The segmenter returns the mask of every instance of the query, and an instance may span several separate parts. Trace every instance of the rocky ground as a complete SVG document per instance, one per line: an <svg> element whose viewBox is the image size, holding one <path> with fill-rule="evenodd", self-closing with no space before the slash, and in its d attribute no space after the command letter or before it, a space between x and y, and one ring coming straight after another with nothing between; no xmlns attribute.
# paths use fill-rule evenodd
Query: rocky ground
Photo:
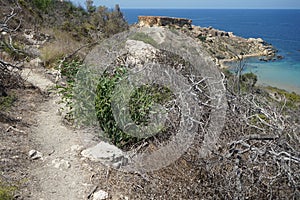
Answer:
<svg viewBox="0 0 300 200"><path fill-rule="evenodd" d="M205 28L207 27L192 26L191 32L192 36L200 40L210 54L211 56L215 58L217 64L221 64L228 61L237 59L237 57L242 55L245 57L259 57L263 60L266 61L278 59L282 59L280 56L276 57L277 50L261 38L243 38L235 35L231 32L227 32L215 29L211 27Z"/></svg>
<svg viewBox="0 0 300 200"><path fill-rule="evenodd" d="M277 51L272 45L260 38L243 38L236 35L232 32L228 32L221 30L216 29L212 27L203 27L192 25L191 20L179 18L158 17L148 16L140 16L138 24L135 25L138 27L166 26L172 30L182 32L196 39L199 44L205 47L206 51L215 59L216 64L223 68L226 67L226 62L234 61L240 58L253 57L260 57L260 60L265 62L278 59L282 59L283 57L279 55L276 55Z"/></svg>
<svg viewBox="0 0 300 200"><path fill-rule="evenodd" d="M28 156L33 160L30 167L30 187L29 185L30 194L29 199L84 199L88 190L90 189L88 168L80 159L77 155L81 149L84 142L89 143L88 134L83 134L71 128L64 125L58 112L59 108L59 103L60 97L55 94L50 92L48 98L37 107L37 111L33 117L35 124L31 127L29 137L32 142L32 149ZM31 69L27 80L32 81L35 86L46 92L54 86L54 84L42 74L39 74L35 69Z"/></svg>
<svg viewBox="0 0 300 200"><path fill-rule="evenodd" d="M299 157L297 144L299 140L298 128L290 125L276 108L267 107L272 114L263 109L261 105L248 103L255 102L256 95L243 99L228 95L228 101L229 107L227 121L221 136L220 144L211 157L204 159L195 156L198 143L175 162L160 170L147 173L136 173L122 172L100 161L105 156L100 155L100 160L94 159L85 153L97 146L101 141L91 130L83 128L77 128L65 123L59 112L61 97L54 88L59 72L50 69L45 69L40 59L38 58L25 63L22 77L27 80L25 88L21 88L15 91L17 99L7 114L1 114L0 123L0 180L8 185L17 186L14 199L37 199L42 200L63 199L91 199L95 200L104 199L199 199L262 198L299 198ZM232 59L241 53L255 55L274 56L275 50L270 46L260 39L243 39L228 33L210 28L192 27L192 29L184 28L176 29L194 37L195 41L210 53L217 63L221 60ZM246 119L261 120L268 116L267 124L260 123L258 128L249 126ZM30 51L34 52L38 51L37 46L31 46ZM251 119L255 114L259 117ZM280 128L287 132L279 132ZM244 100L245 104L240 103Z"/></svg>
<svg viewBox="0 0 300 200"><path fill-rule="evenodd" d="M0 176L0 180L6 184L10 185L12 187L16 186L18 187L17 191L15 195L16 199L23 197L23 194L28 192L29 188L26 188L31 184L28 182L29 172L30 174L29 166L31 165L31 161L27 153L32 149L32 144L29 137L30 131L30 127L34 126L35 122L32 118L35 116L36 106L40 104L43 101L44 97L37 88L28 88L26 89L21 89L14 92L17 94L18 101L14 102L14 107L11 108L7 115L1 115L0 119L0 169L1 173ZM20 193L19 188L25 191Z"/></svg>

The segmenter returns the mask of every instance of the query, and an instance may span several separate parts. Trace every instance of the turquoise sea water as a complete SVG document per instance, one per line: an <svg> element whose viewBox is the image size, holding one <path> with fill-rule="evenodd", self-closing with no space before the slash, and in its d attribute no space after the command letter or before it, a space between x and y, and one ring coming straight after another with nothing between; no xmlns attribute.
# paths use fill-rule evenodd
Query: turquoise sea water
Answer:
<svg viewBox="0 0 300 200"><path fill-rule="evenodd" d="M137 16L142 15L152 15L178 17L188 18L193 20L193 24L204 27L211 26L218 29L232 32L236 35L247 38L261 38L270 43L279 50L278 54L285 56L283 60L272 62L262 62L255 58L247 59L247 64L246 71L251 71L258 75L259 84L275 86L289 91L293 91L300 94L300 10L213 10L207 9L203 10L199 9L168 9L125 9L123 12L128 22L133 23L137 22Z"/></svg>

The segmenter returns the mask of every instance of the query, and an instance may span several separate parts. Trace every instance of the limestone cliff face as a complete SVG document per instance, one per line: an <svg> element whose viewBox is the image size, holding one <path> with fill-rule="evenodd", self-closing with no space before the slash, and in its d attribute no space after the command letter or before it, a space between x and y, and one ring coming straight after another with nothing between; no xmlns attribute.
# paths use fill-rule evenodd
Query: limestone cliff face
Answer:
<svg viewBox="0 0 300 200"><path fill-rule="evenodd" d="M143 27L162 26L171 26L182 27L186 26L187 27L191 27L192 23L192 20L183 18L176 18L160 16L139 16L138 19L138 25Z"/></svg>

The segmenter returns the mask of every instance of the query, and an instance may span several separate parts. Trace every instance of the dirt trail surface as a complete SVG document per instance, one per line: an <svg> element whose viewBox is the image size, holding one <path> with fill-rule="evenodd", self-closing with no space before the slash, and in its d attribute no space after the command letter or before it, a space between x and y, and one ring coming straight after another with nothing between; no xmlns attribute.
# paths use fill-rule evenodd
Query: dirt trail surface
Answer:
<svg viewBox="0 0 300 200"><path fill-rule="evenodd" d="M88 165L83 163L79 156L78 156L83 147L88 144L90 140L89 136L78 131L65 126L62 122L61 117L58 113L60 97L55 94L50 93L48 100L44 102L37 108L37 112L35 117L36 123L31 129L30 138L35 145L35 153L32 149L33 165L31 171L31 176L34 178L30 187L31 195L30 199L45 200L62 200L67 199L71 200L86 199L88 191L93 186L89 184L89 179L90 175L88 169ZM42 74L25 68L24 74L28 77L27 80L44 91L55 85Z"/></svg>

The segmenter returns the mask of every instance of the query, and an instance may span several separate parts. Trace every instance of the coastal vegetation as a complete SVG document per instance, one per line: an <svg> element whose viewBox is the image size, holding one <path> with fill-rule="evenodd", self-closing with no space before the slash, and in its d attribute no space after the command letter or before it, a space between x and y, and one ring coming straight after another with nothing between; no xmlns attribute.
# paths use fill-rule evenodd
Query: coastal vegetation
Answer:
<svg viewBox="0 0 300 200"><path fill-rule="evenodd" d="M156 45L157 47L157 42L152 38L147 35L148 34L142 33L136 33L130 38L134 40L143 41L145 43L149 44L155 47Z"/></svg>
<svg viewBox="0 0 300 200"><path fill-rule="evenodd" d="M111 106L111 99L114 92L115 86L119 84L121 80L126 77L126 68L116 68L114 73L105 72L101 78L100 78L96 93L95 106L96 111L100 126L105 133L106 138L109 138L111 142L117 146L122 149L129 149L130 146L135 145L143 139L131 136L123 131L117 124L114 117ZM129 110L131 118L136 125L141 125L146 126L149 122L149 116L151 108L155 102L164 105L168 101L169 101L172 95L171 91L168 88L157 85L144 85L135 90L132 94L131 98L129 102Z"/></svg>
<svg viewBox="0 0 300 200"><path fill-rule="evenodd" d="M0 200L9 200L17 198L24 185L22 184L17 188L19 181L27 183L24 173L29 164L27 152L28 146L28 136L18 129L13 127L19 126L24 129L30 125L20 116L23 111L27 109L24 115L31 115L27 112L33 110L34 103L42 101L44 98L43 94L33 85L28 83L22 72L25 66L36 67L41 67L48 70L59 69L61 74L67 81L65 85L59 85L58 87L64 95L65 99L70 97L73 80L72 78L80 66L85 55L93 46L103 39L117 33L128 29L128 25L118 5L112 10L102 6L87 10L82 7L73 5L70 1L50 0L1 0L0 3L0 139ZM18 132L16 133L9 133L10 128Z"/></svg>
<svg viewBox="0 0 300 200"><path fill-rule="evenodd" d="M295 93L296 92L288 92L285 90L277 88L271 86L267 86L266 89L268 91L272 94L274 99L279 102L283 105L283 104L289 108L294 109L299 109L300 101L300 95Z"/></svg>
<svg viewBox="0 0 300 200"><path fill-rule="evenodd" d="M17 187L16 186L12 186L6 183L5 182L1 176L0 177L0 199L3 200L13 200L14 198L14 193L17 189Z"/></svg>
<svg viewBox="0 0 300 200"><path fill-rule="evenodd" d="M126 192L134 199L180 198L185 199L202 197L206 199L278 199L288 197L297 199L300 193L299 182L300 178L299 119L300 95L269 86L265 87L257 85L257 76L252 73L241 73L245 64L243 54L257 54L263 51L268 57L276 51L259 39L243 39L228 33L211 28L189 27L170 27L172 33L177 34L181 32L195 39L217 64L222 65L222 60L233 59L240 61L235 71L220 69L225 87L227 110L225 124L219 139L218 147L207 159L199 158L197 149L202 143L194 144L179 160L162 170L149 173L150 177L126 174L110 169L105 173L97 171L91 178L99 182L106 182L106 187L117 188ZM1 144L9 149L16 145L17 136L23 140L26 135L10 135L15 141L8 142L9 127L14 130L16 124L25 126L29 124L10 111L21 104L24 99L33 96L21 110L29 111L32 101L37 101L32 93L24 95L23 90L36 90L35 86L28 84L20 74L24 65L44 70L56 84L56 88L51 88L62 97L62 107L66 112L62 115L71 126L76 120L74 100L74 87L79 70L85 67L84 58L91 49L104 39L129 28L118 5L113 11L103 6L95 7L92 1L87 1L87 8L77 7L68 1L40 0L29 1L25 0L8 1L2 0L1 4L0 55L0 130ZM154 142L167 141L169 136L163 128L161 135L146 141L126 134L117 124L112 113L111 102L116 85L127 76L127 68L120 64L115 64L113 68L94 80L85 79L87 88L90 81L97 81L96 99L93 105L97 113L97 118L101 128L112 143L124 150L141 149L145 147L154 148ZM165 104L173 99L172 91L167 87L153 84L139 87L131 94L129 106L131 118L138 125L147 125L154 103ZM16 164L10 164L5 155L11 157L11 152L0 146L0 199L6 200L13 199L16 193L16 180L25 179L23 174L16 173L14 169L21 166L24 171L28 162L27 154L23 155L23 160ZM212 108L209 103L212 98L207 93L207 85L196 84L192 86L201 101L203 118L201 124L206 128ZM169 65L186 69L183 74L193 69L180 57L162 51L156 55L153 61L159 62L167 59ZM145 33L139 33L130 38L157 47L157 42ZM41 100L49 98L49 94L40 94ZM88 101L89 94L82 94L82 99ZM106 174L104 179L98 179L102 174ZM174 114L175 122L179 122Z"/></svg>

